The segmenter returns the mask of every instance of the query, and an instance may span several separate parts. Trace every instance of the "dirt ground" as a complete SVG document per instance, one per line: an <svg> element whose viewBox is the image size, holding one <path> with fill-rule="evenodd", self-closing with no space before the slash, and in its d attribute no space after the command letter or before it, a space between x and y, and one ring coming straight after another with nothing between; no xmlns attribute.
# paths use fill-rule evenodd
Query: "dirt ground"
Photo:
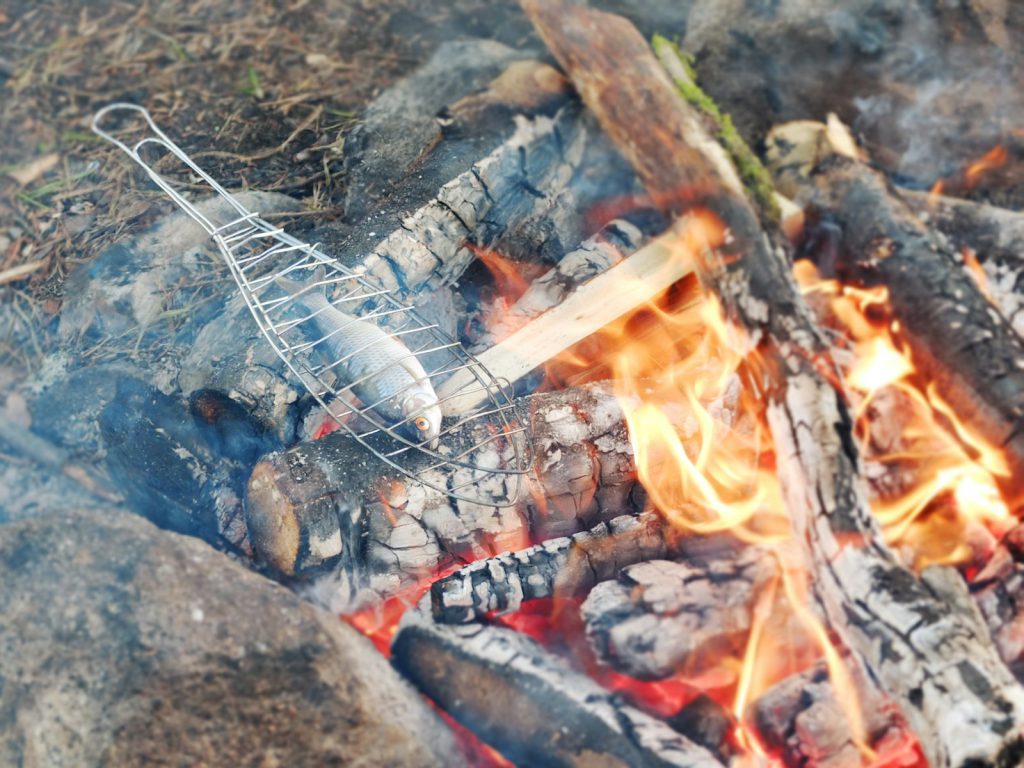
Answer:
<svg viewBox="0 0 1024 768"><path fill-rule="evenodd" d="M127 232L135 232L171 205L118 151L90 132L91 117L98 108L117 100L144 104L163 128L212 175L231 189L255 188L284 192L304 201L309 214L323 221L340 216L345 184L339 174L346 136L367 101L427 56L446 35L499 33L506 42L520 43L529 30L523 19L504 25L502 20L519 16L514 3L299 0L284 4L261 0L179 0L140 4L111 1L74 3L15 0L0 11L0 299L12 303L0 326L0 357L30 363L33 344L25 344L25 331L43 333L59 311L66 272Z"/></svg>

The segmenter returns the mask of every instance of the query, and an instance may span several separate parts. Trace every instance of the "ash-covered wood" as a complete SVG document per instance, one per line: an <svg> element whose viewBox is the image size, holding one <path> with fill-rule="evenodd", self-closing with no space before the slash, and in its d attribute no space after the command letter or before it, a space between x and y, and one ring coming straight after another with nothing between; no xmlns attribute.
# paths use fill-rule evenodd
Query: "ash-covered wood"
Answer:
<svg viewBox="0 0 1024 768"><path fill-rule="evenodd" d="M592 277L602 273L642 246L646 238L640 229L626 219L615 219L562 258L556 267L534 280L526 291L488 327L485 333L472 346L475 353L483 352L521 328L529 321L561 303L572 292Z"/></svg>
<svg viewBox="0 0 1024 768"><path fill-rule="evenodd" d="M552 210L552 193L569 182L583 155L585 133L575 108L568 106L553 117L517 118L517 129L510 139L468 171L442 186L435 198L402 220L400 227L374 246L361 263L367 279L402 296L413 295L422 290L436 289L455 280L476 257L467 244L475 243L482 246L498 246L508 230L530 219L539 218Z"/></svg>
<svg viewBox="0 0 1024 768"><path fill-rule="evenodd" d="M493 612L512 612L518 610L524 601L552 597L571 597L585 594L602 581L612 578L624 568L633 564L676 555L682 535L670 526L659 513L651 511L635 516L621 516L569 537L550 539L532 547L475 562L434 583L431 588L432 609L436 620L446 623L464 623L476 621Z"/></svg>
<svg viewBox="0 0 1024 768"><path fill-rule="evenodd" d="M663 679L681 671L693 672L711 667L722 658L741 655L751 624L754 604L760 591L775 572L775 561L761 548L731 546L706 558L686 557L678 561L654 560L638 563L622 569L617 579L601 582L591 591L581 607L588 639L598 658L618 671L642 680Z"/></svg>
<svg viewBox="0 0 1024 768"><path fill-rule="evenodd" d="M726 316L745 331L758 363L749 375L765 404L781 484L797 541L801 543L818 607L845 644L898 701L934 766L1001 765L1017 762L1024 754L1024 693L992 649L988 634L956 573L940 569L929 570L921 580L902 567L883 542L859 475L859 461L842 395L835 389L836 372L827 344L795 288L780 238L767 237L721 148L708 135L697 112L680 99L635 28L621 18L564 3L524 0L523 4L545 42L599 121L637 170L652 197L669 211L687 211L699 206L713 213L726 227L722 245L700 254L698 268L703 284L721 300Z"/></svg>
<svg viewBox="0 0 1024 768"><path fill-rule="evenodd" d="M753 706L755 723L766 746L778 752L787 766L829 766L833 768L864 765L865 756L860 747L867 747L896 764L901 764L896 758L907 741L904 721L896 704L886 697L851 664L850 669L855 690L844 693L854 697L865 719L865 741L861 746L857 742L860 737L853 732L824 665L820 665L781 681L760 696Z"/></svg>
<svg viewBox="0 0 1024 768"><path fill-rule="evenodd" d="M959 251L969 248L984 271L988 293L1018 334L1024 336L1024 214L989 205L946 196L901 189L900 194L926 224L946 235Z"/></svg>
<svg viewBox="0 0 1024 768"><path fill-rule="evenodd" d="M797 199L808 206L809 227L828 227L838 242L818 256L825 276L836 276L845 283L866 287L884 287L889 295L886 310L899 327L894 338L907 346L920 378L934 389L968 427L1003 453L1008 473L1000 481L1013 500L1024 496L1024 342L964 270L961 257L950 250L945 240L930 232L882 175L857 159L835 151L826 154L804 175L791 158L805 155L804 143L828 141L828 133L809 130L802 123L781 127L773 133L773 168Z"/></svg>
<svg viewBox="0 0 1024 768"><path fill-rule="evenodd" d="M445 710L519 765L576 767L585 765L720 768L721 764L711 753L655 718L645 714L547 652L532 639L516 631L478 623L452 625L434 622L428 599L416 609L405 612L392 645L392 662L403 674Z"/></svg>
<svg viewBox="0 0 1024 768"><path fill-rule="evenodd" d="M493 506L459 500L405 478L340 433L264 457L252 471L246 497L246 520L250 540L262 559L282 575L306 577L310 591L338 611L351 610L413 586L456 564L524 548L532 542L577 533L625 513L643 510L645 497L636 481L629 441L619 405L608 387L589 387L539 395L522 402L531 419L535 463L516 504L508 506L513 480L499 481L492 475L472 489L474 497L494 496ZM472 470L441 467L431 470L430 479L441 488L470 479ZM454 434L449 445L454 450L460 435Z"/></svg>

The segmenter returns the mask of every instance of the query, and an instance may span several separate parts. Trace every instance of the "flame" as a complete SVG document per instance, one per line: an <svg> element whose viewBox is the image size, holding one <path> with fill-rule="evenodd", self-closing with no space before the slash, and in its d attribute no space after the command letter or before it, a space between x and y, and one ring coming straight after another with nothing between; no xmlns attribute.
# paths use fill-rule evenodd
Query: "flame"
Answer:
<svg viewBox="0 0 1024 768"><path fill-rule="evenodd" d="M900 326L887 320L885 289L865 290L840 285L837 281L820 279L812 263L799 261L794 273L805 294L817 294L829 299L831 310L852 342L853 355L845 375L847 391L858 400L854 414L864 456L896 473L909 466L914 481L903 493L874 500L872 508L890 545L908 548L915 568L937 563L956 565L965 562L972 552L963 542L972 526L980 524L1001 533L1013 519L999 492L996 480L1009 474L1003 452L961 419L943 398L933 382L921 383L909 351L899 343ZM901 395L900 447L881 451L871 442L872 414L875 403L893 393Z"/></svg>
<svg viewBox="0 0 1024 768"><path fill-rule="evenodd" d="M1001 145L997 145L980 158L968 165L964 172L965 178L969 189L974 187L986 173L1000 168L1006 164L1008 157L1007 150Z"/></svg>
<svg viewBox="0 0 1024 768"><path fill-rule="evenodd" d="M777 581L759 596L742 658L722 659L719 666L736 670L730 705L736 720L735 740L750 761L765 763L769 757L747 717L748 705L772 684L824 658L854 737L866 760L875 759L867 741L857 693L842 658L823 625L810 609L800 555L792 544L792 534L774 466L770 437L762 420L760 405L744 385L746 367L757 362L750 354L751 345L740 330L729 324L714 296L696 297L693 291L682 296L667 292L631 315L602 330L597 344L573 350L573 364L610 374L627 423L639 477L654 506L678 527L702 534L724 531L767 548L779 560L783 590L789 607L783 616L796 616L801 639L768 624L778 618ZM697 264L704 250L720 245L727 236L715 216L701 212L686 219L672 256ZM893 351L857 372L862 380L889 383L911 372L904 357ZM875 324L861 313L864 306L884 306L888 296L879 290L848 294L839 310L852 322L860 321L865 332ZM792 663L800 647L812 647L816 652Z"/></svg>
<svg viewBox="0 0 1024 768"><path fill-rule="evenodd" d="M571 648L574 660L606 687L622 692L648 711L669 715L702 691L730 709L736 722L733 740L744 752L740 764L777 764L750 721L750 706L766 689L786 677L823 660L865 765L924 765L912 736L879 745L871 744L857 690L842 650L813 609L808 576L792 533L775 470L771 440L748 373L759 363L749 339L727 321L717 300L698 293L695 281L681 283L549 363L547 387L611 377L626 420L640 480L654 506L678 527L698 533L726 532L765 548L778 563L778 576L757 598L744 647L705 670L690 670L660 684L644 683L602 669L581 648L582 628L561 626L578 613L575 606L551 605L528 609L504 621L545 641ZM919 568L932 563L963 564L970 561L978 530L1003 532L1013 521L995 480L1008 472L999 449L961 420L933 384L922 380L889 309L886 289L859 289L821 278L810 262L797 262L793 272L804 293L835 317L836 353L844 378L834 382L848 397L863 455L896 484L879 492L872 506L887 540ZM696 266L707 249L722 245L728 234L709 212L695 211L683 219L672 256ZM348 618L384 647L407 599L391 603L395 609ZM507 303L521 295L527 284L508 275L515 265L491 252L480 252Z"/></svg>

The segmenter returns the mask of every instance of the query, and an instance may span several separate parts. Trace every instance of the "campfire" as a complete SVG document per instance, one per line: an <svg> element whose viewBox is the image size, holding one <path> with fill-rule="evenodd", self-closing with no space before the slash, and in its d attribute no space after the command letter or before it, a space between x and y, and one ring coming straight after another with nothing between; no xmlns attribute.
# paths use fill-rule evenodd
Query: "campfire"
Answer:
<svg viewBox="0 0 1024 768"><path fill-rule="evenodd" d="M699 84L701 66L664 37L645 38L626 18L567 2L520 2L547 52L539 58L482 41L450 43L419 71L380 95L345 141L360 158L349 170L352 222L342 237L299 252L335 253L365 299L375 290L417 308L415 333L433 333L423 361L453 338L457 365L423 363L446 419L436 445L397 440L369 408L336 408L346 387L277 359L248 314L255 302L245 286L208 317L198 311L169 336L142 295L188 284L189 261L203 260L203 230L172 217L149 239L181 238L134 283L109 281L115 265L143 262L129 247L77 276L79 295L63 307L60 333L117 386L93 414L107 469L83 468L33 436L24 449L94 495L117 499L166 528L202 538L366 635L455 732L466 761L478 765L1007 766L1024 764L1024 646L1019 609L1024 559L1024 347L1019 280L1024 217L968 198L1014 163L1014 148L998 144L926 185L904 186L877 142L832 114L774 124L751 146ZM127 334L166 368L149 372L97 351L110 331ZM242 209L302 226L289 199L246 192ZM183 205L200 224L232 211L216 198ZM431 129L418 139L402 129L399 115L428 108ZM189 307L226 295L223 285L190 284ZM81 393L84 366L45 386ZM385 188L394 168L415 169L399 192ZM441 76L457 61L472 89ZM372 314L390 334L411 333ZM195 187L196 168L177 181ZM72 420L63 431L94 429Z"/></svg>
<svg viewBox="0 0 1024 768"><path fill-rule="evenodd" d="M340 610L363 607L348 619L394 653L393 662L442 708L518 763L568 764L588 750L633 764L803 762L883 765L1013 763L1020 755L1020 689L987 636L1000 628L989 605L998 542L1013 530L1017 494L1016 405L1022 346L975 255L957 251L920 221L942 202L936 191L925 201L905 200L889 186L839 119L779 126L768 138L768 167L745 179L713 136L725 120L685 97L696 88L679 54L664 40L650 48L622 19L583 9L526 3L527 12L601 128L631 164L647 192L617 207L656 210L670 222L666 233L620 235L630 223L613 221L583 247L590 253L617 244L598 268L571 255L530 284L498 250L481 258L506 293L492 298L479 358L499 376L515 379L543 365L545 393L527 397L536 462L529 501L492 516L376 477L348 503L390 523L389 564L378 592L395 594L383 610L331 577L309 577L306 590ZM346 447L300 445L257 466L247 502L262 519L304 515L334 481ZM426 564L422 543L423 527L437 536L443 554ZM433 525L439 506L459 522L456 531ZM972 180L993 162L991 153L963 173ZM311 468L296 482L290 468Z"/></svg>

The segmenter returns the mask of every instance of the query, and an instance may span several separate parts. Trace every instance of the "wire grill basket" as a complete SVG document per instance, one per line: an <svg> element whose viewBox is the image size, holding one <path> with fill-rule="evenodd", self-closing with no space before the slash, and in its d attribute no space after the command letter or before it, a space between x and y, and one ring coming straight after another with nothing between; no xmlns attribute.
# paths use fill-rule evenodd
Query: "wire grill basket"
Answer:
<svg viewBox="0 0 1024 768"><path fill-rule="evenodd" d="M159 129L148 112L138 105L117 102L98 111L93 119L93 131L128 154L157 186L213 238L263 336L290 371L341 429L387 464L413 480L461 500L492 505L510 505L516 502L533 459L524 420L513 402L508 383L497 379L455 340L435 325L423 321L410 306L328 255L265 221L217 183ZM201 212L182 193L183 184L155 170L169 155L190 177L189 188L199 182L227 203L227 220L217 222ZM479 404L467 412L454 413L473 401Z"/></svg>

